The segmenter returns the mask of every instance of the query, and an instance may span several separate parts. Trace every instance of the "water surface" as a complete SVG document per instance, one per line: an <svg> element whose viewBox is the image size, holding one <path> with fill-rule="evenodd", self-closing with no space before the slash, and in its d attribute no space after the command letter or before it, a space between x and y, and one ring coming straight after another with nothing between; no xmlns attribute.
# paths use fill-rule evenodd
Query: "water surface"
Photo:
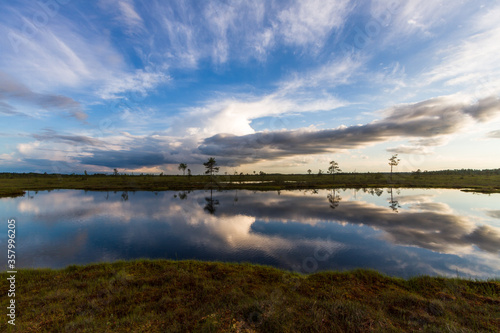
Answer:
<svg viewBox="0 0 500 333"><path fill-rule="evenodd" d="M5 220L15 218L17 222L17 266L58 268L73 264L141 258L193 259L259 263L306 273L329 269L342 270L357 268L372 268L390 275L406 277L423 274L487 278L500 276L500 194L487 195L440 189L367 189L334 189L330 190L307 191L255 192L243 190L219 192L214 191L172 192L97 192L74 190L63 190L32 192L24 197L0 199L0 216ZM6 227L0 241L5 249L7 231Z"/></svg>

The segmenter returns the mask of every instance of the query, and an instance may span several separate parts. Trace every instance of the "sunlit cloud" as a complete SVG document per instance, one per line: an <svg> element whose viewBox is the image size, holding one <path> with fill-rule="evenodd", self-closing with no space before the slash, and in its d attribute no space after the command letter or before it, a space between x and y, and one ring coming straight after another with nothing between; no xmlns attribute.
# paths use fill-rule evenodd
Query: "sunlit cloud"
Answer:
<svg viewBox="0 0 500 333"><path fill-rule="evenodd" d="M226 134L221 134L205 139L199 149L203 154L223 157L227 156L238 164L251 162L261 159L274 159L290 155L315 154L352 149L380 142L403 138L431 138L456 133L472 121L483 121L500 113L500 100L496 98L488 98L471 105L456 102L444 97L412 104L397 106L386 111L387 115L384 119L360 126L342 127L334 129L316 131L306 130L263 132L241 136ZM411 153L424 152L421 148L413 148Z"/></svg>

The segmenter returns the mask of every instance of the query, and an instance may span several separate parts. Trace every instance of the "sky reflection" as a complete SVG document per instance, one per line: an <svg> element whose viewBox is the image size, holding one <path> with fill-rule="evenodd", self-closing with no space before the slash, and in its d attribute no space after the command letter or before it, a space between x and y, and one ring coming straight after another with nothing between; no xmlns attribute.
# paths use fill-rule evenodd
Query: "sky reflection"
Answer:
<svg viewBox="0 0 500 333"><path fill-rule="evenodd" d="M17 221L18 267L62 267L72 264L139 258L195 259L261 263L305 273L328 269L345 270L359 267L376 269L388 274L406 277L419 274L459 275L485 278L500 275L500 228L499 211L495 209L499 195L478 195L453 190L385 189L356 190L352 189L331 189L333 190L264 192L239 191L149 192L90 192L70 190L30 193L30 197L0 199L0 213L4 219L15 217ZM6 243L4 235L0 242Z"/></svg>

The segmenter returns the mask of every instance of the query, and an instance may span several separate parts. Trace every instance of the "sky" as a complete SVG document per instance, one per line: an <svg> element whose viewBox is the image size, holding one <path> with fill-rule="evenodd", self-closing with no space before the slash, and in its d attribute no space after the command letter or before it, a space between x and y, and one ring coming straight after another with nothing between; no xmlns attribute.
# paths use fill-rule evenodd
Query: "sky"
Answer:
<svg viewBox="0 0 500 333"><path fill-rule="evenodd" d="M388 159L395 153L402 160L395 170L400 172L465 168L491 169L500 167L500 2L492 0L431 1L401 0L216 1L52 0L18 1L0 3L0 172L38 172L57 173L110 172L179 174L178 163L186 163L194 174L203 172L202 163L213 156L224 172L260 172L300 173L326 171L330 161L336 160L343 172L389 171Z"/></svg>

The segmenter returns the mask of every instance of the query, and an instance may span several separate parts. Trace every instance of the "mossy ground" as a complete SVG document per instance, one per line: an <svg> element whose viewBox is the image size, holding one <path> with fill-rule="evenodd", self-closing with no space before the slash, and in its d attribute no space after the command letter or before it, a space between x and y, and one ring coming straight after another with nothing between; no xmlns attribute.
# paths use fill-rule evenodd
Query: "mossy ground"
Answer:
<svg viewBox="0 0 500 333"><path fill-rule="evenodd" d="M235 264L193 261L137 260L69 267L61 270L39 269L23 269L18 271L16 279L16 306L17 315L15 328L7 324L5 314L0 325L0 331L5 332L245 332L407 332L421 330L428 332L497 332L500 328L500 280L478 281L464 279L421 276L409 279L392 278L373 271L361 270L346 272L323 272L310 275L301 275L268 267L249 264ZM6 273L2 273L0 294L7 295ZM0 307L6 309L8 297L1 297Z"/></svg>

